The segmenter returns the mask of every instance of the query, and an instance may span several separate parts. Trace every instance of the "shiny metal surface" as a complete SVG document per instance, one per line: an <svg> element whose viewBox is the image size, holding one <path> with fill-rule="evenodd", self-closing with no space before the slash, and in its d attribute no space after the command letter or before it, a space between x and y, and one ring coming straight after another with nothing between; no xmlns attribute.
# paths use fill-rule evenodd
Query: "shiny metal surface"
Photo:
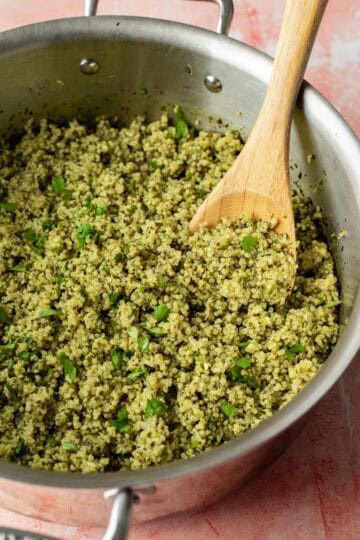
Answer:
<svg viewBox="0 0 360 540"><path fill-rule="evenodd" d="M233 15L233 0L205 0L210 1L217 4L220 10L219 17L216 29L216 32L220 34L227 35L230 27Z"/></svg>
<svg viewBox="0 0 360 540"><path fill-rule="evenodd" d="M129 529L131 518L131 513L133 501L133 495L131 489L123 489L118 491L114 494L110 492L104 494L106 499L114 497L114 501L109 520L108 525L102 540L126 540Z"/></svg>
<svg viewBox="0 0 360 540"><path fill-rule="evenodd" d="M84 5L84 16L95 16L97 11L98 4L98 0L85 0Z"/></svg>
<svg viewBox="0 0 360 540"><path fill-rule="evenodd" d="M212 92L217 93L221 91L222 89L222 84L220 80L216 77L212 75L206 75L204 79L204 83L207 89Z"/></svg>
<svg viewBox="0 0 360 540"><path fill-rule="evenodd" d="M85 75L90 75L94 74L98 71L99 67L99 65L96 60L88 58L83 58L80 62L80 72L84 74Z"/></svg>
<svg viewBox="0 0 360 540"><path fill-rule="evenodd" d="M192 1L205 1L214 3L218 5L219 9L219 16L216 29L216 33L227 35L229 30L233 15L234 8L232 0L189 0ZM84 7L84 16L95 16L97 11L98 4L98 0L85 0Z"/></svg>
<svg viewBox="0 0 360 540"><path fill-rule="evenodd" d="M233 40L202 30L173 23L138 18L100 17L54 21L13 30L0 35L0 70L7 75L0 81L0 131L5 134L21 128L25 117L40 118L46 114L58 120L79 116L89 120L99 114L118 115L124 122L140 112L152 118L157 117L163 107L172 108L169 104L181 104L189 120L203 127L240 129L245 137L253 125L265 92L271 69L271 60L259 52ZM341 375L359 347L360 303L359 293L360 233L360 148L356 137L329 103L313 89L304 85L293 124L290 154L294 181L325 210L328 237L346 228L349 235L333 245L341 282L343 303L341 316L344 326L339 342L321 371L299 396L271 418L243 436L196 458L144 470L88 475L39 471L0 462L0 505L25 514L60 523L84 526L104 526L111 512L111 503L103 498L104 489L132 488L139 497L139 504L134 506L134 520L143 520L213 502L244 482L279 453L298 431L300 421ZM79 62L84 56L98 60L101 69L91 77L84 77L79 71ZM223 89L221 93L210 93L202 82L209 72L222 81ZM190 486L201 485L204 499L199 502ZM308 154L316 154L316 159L308 164ZM216 122L221 116L222 124Z"/></svg>
<svg viewBox="0 0 360 540"><path fill-rule="evenodd" d="M38 534L34 535L31 533L14 529L3 528L0 533L0 540L58 540L52 537L39 535Z"/></svg>

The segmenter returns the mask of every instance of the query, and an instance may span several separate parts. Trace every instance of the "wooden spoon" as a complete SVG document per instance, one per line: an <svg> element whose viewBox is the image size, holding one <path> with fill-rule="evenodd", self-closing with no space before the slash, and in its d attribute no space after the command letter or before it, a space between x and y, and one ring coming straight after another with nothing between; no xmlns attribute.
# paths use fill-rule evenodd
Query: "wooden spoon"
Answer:
<svg viewBox="0 0 360 540"><path fill-rule="evenodd" d="M289 181L289 142L291 119L297 96L322 16L328 0L287 0L270 83L257 121L243 149L227 173L201 206L190 223L190 231L195 232L202 223L214 228L223 218L236 218L243 214L258 220L268 221L273 217L278 219L277 231L288 235L291 240L295 241L295 229Z"/></svg>

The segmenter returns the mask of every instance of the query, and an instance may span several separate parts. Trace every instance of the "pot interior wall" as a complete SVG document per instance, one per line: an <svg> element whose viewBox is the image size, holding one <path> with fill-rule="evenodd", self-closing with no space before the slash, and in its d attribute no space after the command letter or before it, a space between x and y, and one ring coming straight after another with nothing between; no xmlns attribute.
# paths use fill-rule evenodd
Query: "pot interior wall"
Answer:
<svg viewBox="0 0 360 540"><path fill-rule="evenodd" d="M0 86L0 133L7 135L20 131L26 117L37 119L47 116L59 122L76 117L89 120L99 115L118 116L122 123L140 113L155 119L165 110L171 112L174 104L181 105L191 123L199 127L218 129L239 129L245 138L254 122L264 96L271 65L265 57L231 40L202 31L162 22L110 17L52 22L27 28L0 36L0 71L3 75ZM354 178L354 169L346 152L346 145L333 114L326 103L309 89L305 89L294 119L291 142L291 157L292 179L303 192L323 207L327 222L327 236L332 239L342 230L349 232L347 238L332 243L342 287L343 304L342 313L343 320L350 314L358 286L357 268L360 261L359 190ZM96 74L83 75L78 68L83 57L95 59L100 67ZM216 75L221 81L224 89L218 93L212 93L204 85L204 77L208 74ZM309 164L311 154L316 157Z"/></svg>

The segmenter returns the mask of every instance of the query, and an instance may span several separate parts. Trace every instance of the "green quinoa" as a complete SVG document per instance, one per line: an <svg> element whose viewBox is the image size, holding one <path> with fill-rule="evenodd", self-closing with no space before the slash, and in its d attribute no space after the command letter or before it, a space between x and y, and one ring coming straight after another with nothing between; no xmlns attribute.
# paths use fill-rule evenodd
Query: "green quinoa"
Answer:
<svg viewBox="0 0 360 540"><path fill-rule="evenodd" d="M3 143L0 166L0 458L47 470L88 472L123 469L137 469L198 454L247 431L285 405L314 377L336 342L338 332L337 309L339 295L332 257L320 231L321 211L294 196L298 246L297 278L289 297L295 265L288 239L273 232L275 223L255 223L245 217L190 236L187 224L204 198L219 181L243 146L238 132L223 134L193 131L178 112L175 126L169 126L167 116L149 124L141 117L122 129L102 118L91 129L74 120L63 128L42 120L39 130L28 123L24 136L12 147Z"/></svg>

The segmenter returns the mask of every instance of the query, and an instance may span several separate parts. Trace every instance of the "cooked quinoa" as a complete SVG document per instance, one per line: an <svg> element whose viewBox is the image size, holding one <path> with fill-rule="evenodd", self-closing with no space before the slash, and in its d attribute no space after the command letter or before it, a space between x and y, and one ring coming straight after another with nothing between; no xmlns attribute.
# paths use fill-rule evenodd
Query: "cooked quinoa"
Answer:
<svg viewBox="0 0 360 540"><path fill-rule="evenodd" d="M187 224L204 198L219 181L243 146L238 132L223 134L189 129L178 112L176 126L170 127L166 116L150 124L140 117L124 128L101 118L90 128L74 120L62 128L43 120L37 128L29 123L22 138L11 146L4 143L0 159L0 412L0 458L42 469L85 472L140 468L192 456L244 433L285 405L314 377L336 342L338 331L337 308L339 297L333 260L321 233L321 212L294 195L298 245L296 282L289 296L295 267L290 242L274 232L275 223L255 223L245 217L190 236Z"/></svg>

